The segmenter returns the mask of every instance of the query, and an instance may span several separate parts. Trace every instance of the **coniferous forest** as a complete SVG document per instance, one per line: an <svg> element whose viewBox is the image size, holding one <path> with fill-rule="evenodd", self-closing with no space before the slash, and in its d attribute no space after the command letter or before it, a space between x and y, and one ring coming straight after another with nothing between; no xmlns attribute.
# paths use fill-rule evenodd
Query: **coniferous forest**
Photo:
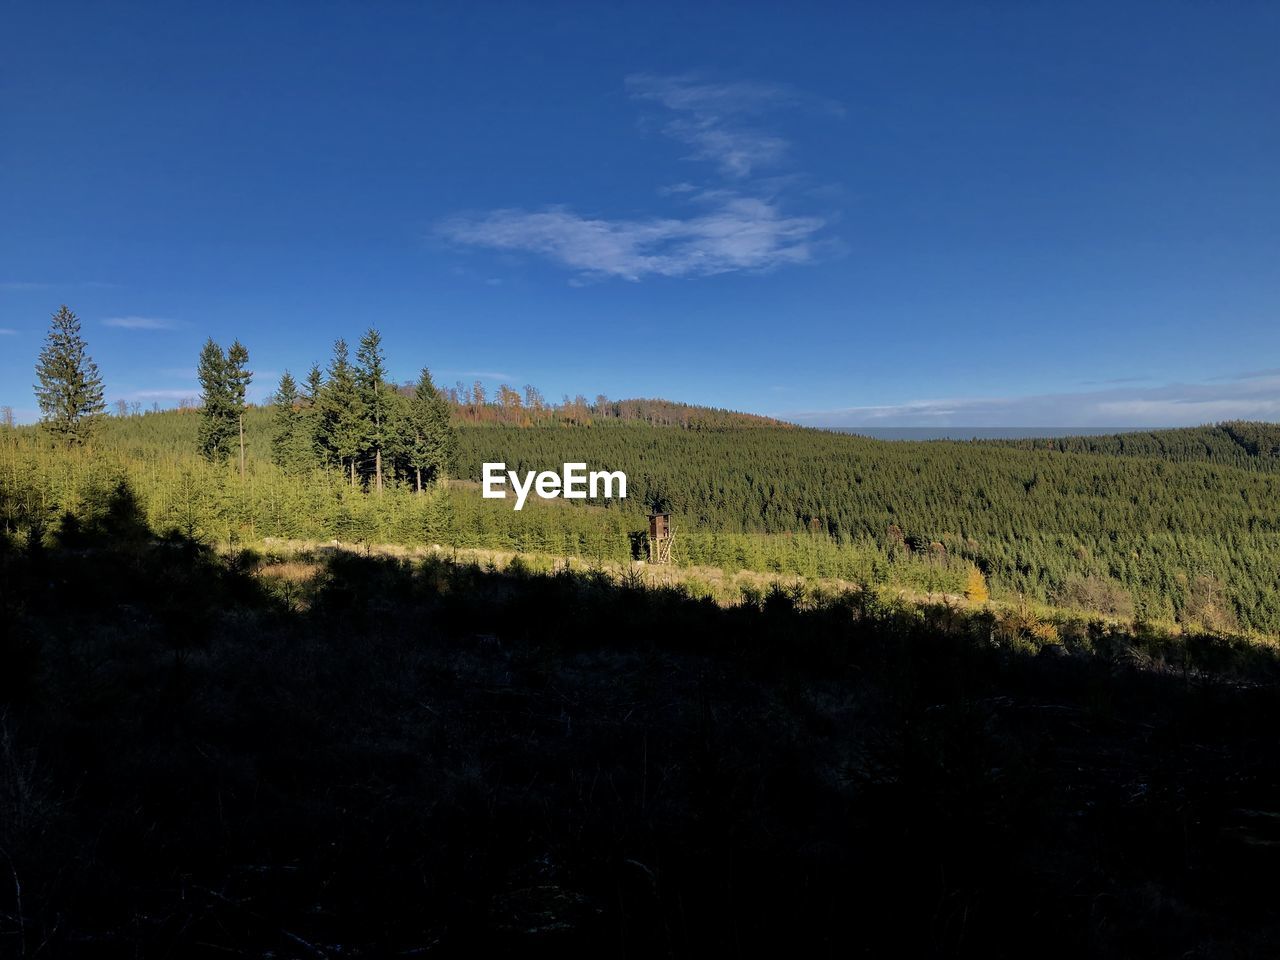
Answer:
<svg viewBox="0 0 1280 960"><path fill-rule="evenodd" d="M439 387L419 360L401 360L372 328L299 378L283 372L266 403L252 404L253 344L207 342L196 359L201 396L175 410L106 409L101 376L73 312L56 313L35 371L42 423L0 431L0 947L13 956L573 956L628 955L1269 956L1280 919L1262 877L1274 868L1280 775L1271 732L1280 709L1280 427L1258 423L1047 441L891 443L661 400L543 399L538 389ZM625 501L531 501L523 511L479 496L480 464L492 460L524 472L578 460L629 475ZM677 530L671 568L643 564L648 513L670 512ZM421 371L410 383L393 380L391 368Z"/></svg>
<svg viewBox="0 0 1280 960"><path fill-rule="evenodd" d="M239 544L270 538L490 548L618 562L642 558L646 513L670 511L679 529L675 561L683 565L902 586L923 593L961 593L973 569L996 598L1078 609L1124 619L1280 635L1280 428L1269 424L1229 423L1203 428L1043 441L885 442L660 401L544 400L535 388L499 390L497 396L437 388L425 366L414 383L391 382L381 336L372 328L361 337L355 356L338 340L328 366L311 368L301 383L285 371L267 406L246 405L249 353L244 345L207 343L199 356L200 403L179 411L109 416L90 385L80 418L54 405L44 426L7 431L4 521L11 536L46 530L125 477L157 530L179 529L213 543ZM628 474L630 489L625 501L535 501L523 512L477 496L481 464L489 460L523 472L579 461ZM72 363L84 345L66 347L63 313L54 328L43 364Z"/></svg>

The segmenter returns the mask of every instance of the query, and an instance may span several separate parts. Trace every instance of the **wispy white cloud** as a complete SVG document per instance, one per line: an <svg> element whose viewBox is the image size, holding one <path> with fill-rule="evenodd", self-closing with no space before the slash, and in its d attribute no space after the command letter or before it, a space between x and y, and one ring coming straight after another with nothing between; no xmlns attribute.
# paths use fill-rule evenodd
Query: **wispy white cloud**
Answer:
<svg viewBox="0 0 1280 960"><path fill-rule="evenodd" d="M783 416L797 422L822 426L960 426L971 427L1000 426L1177 426L1233 419L1280 419L1280 371L1267 374L1260 371L1257 376L1225 382L1173 383L1145 388L1119 387L1097 391L1000 397L967 396L916 400L895 404L795 412Z"/></svg>
<svg viewBox="0 0 1280 960"><path fill-rule="evenodd" d="M759 114L781 106L800 103L810 98L785 84L746 80L714 82L700 78L697 74L663 75L636 73L625 78L626 87L633 97L655 101L674 111L713 117Z"/></svg>
<svg viewBox="0 0 1280 960"><path fill-rule="evenodd" d="M18 330L11 328L0 328L0 336L15 336L19 334Z"/></svg>
<svg viewBox="0 0 1280 960"><path fill-rule="evenodd" d="M784 158L790 147L789 142L777 134L743 123L743 118L784 104L789 100L786 88L776 85L747 82L723 83L705 83L688 76L660 76L637 74L625 78L627 89L634 99L656 102L678 115L661 127L665 134L692 147L691 159L714 162L725 176L737 179L748 177L756 168L777 164Z"/></svg>
<svg viewBox="0 0 1280 960"><path fill-rule="evenodd" d="M1219 380L1230 380L1234 381L1273 378L1280 376L1280 368L1267 368L1263 369L1239 372L1212 379Z"/></svg>
<svg viewBox="0 0 1280 960"><path fill-rule="evenodd" d="M813 261L824 245L817 236L832 219L829 215L798 215L784 210L782 194L798 182L794 176L753 177L758 168L780 162L791 148L785 139L755 123L767 111L796 106L835 112L838 108L783 85L752 82L710 83L692 77L637 74L626 78L626 86L633 99L655 103L674 114L662 128L667 135L694 147L693 158L713 163L721 177L710 185L684 182L657 188L657 193L693 210L674 215L616 217L580 213L563 203L535 208L507 208L449 218L436 225L437 235L454 244L541 256L574 272L574 285L609 278L638 281L646 277L697 277L744 271L759 272Z"/></svg>
<svg viewBox="0 0 1280 960"><path fill-rule="evenodd" d="M634 99L656 102L677 115L661 128L667 135L694 148L691 159L715 162L724 176L737 179L745 178L761 167L775 165L785 158L791 146L788 140L774 132L761 127L757 121L765 114L783 108L818 108L830 113L842 113L839 105L808 96L787 85L749 81L709 82L692 75L668 76L634 74L626 78L627 89Z"/></svg>
<svg viewBox="0 0 1280 960"><path fill-rule="evenodd" d="M781 137L754 130L729 129L707 120L679 120L668 124L666 129L673 136L693 146L695 150L690 159L711 161L717 163L724 174L737 178L744 178L760 167L775 165L782 161L790 148L789 142Z"/></svg>
<svg viewBox="0 0 1280 960"><path fill-rule="evenodd" d="M46 283L25 281L0 281L0 290L9 291L29 291L47 289L52 285Z"/></svg>
<svg viewBox="0 0 1280 960"><path fill-rule="evenodd" d="M181 324L177 321L170 319L131 315L104 319L103 324L107 326L125 329L140 330L169 330L178 328Z"/></svg>
<svg viewBox="0 0 1280 960"><path fill-rule="evenodd" d="M610 219L580 215L562 206L542 211L498 210L476 218L456 218L441 225L441 234L456 242L504 250L536 253L579 272L586 279L614 277L635 281L650 275L674 277L711 275L742 270L762 271L784 265L804 263L814 256L813 236L825 223L820 217L785 216L776 204L746 196L731 196L705 214L686 218Z"/></svg>

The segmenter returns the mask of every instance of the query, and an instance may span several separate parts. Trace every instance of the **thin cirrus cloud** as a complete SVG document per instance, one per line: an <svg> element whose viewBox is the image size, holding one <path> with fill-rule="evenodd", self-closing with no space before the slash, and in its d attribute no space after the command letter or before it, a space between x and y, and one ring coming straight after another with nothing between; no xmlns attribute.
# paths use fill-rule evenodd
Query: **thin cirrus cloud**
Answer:
<svg viewBox="0 0 1280 960"><path fill-rule="evenodd" d="M1259 371L1256 376L1229 382L1171 383L1147 388L1120 387L1085 392L1001 397L974 396L916 400L902 403L783 414L786 419L817 426L1044 427L1178 426L1236 419L1280 419L1280 370L1269 374Z"/></svg>
<svg viewBox="0 0 1280 960"><path fill-rule="evenodd" d="M1264 369L1239 372L1215 378L1217 380L1230 380L1235 381L1274 378L1280 375L1280 368L1266 368Z"/></svg>
<svg viewBox="0 0 1280 960"><path fill-rule="evenodd" d="M791 152L789 141L754 124L755 119L782 108L820 104L785 86L750 82L706 83L687 76L667 77L639 74L626 78L627 91L637 101L657 104L668 112L662 133L693 148L690 158L713 164L720 180L711 186L683 183L658 189L658 194L698 208L681 216L657 215L623 218L582 214L561 203L537 209L509 208L448 218L437 225L437 235L456 245L536 255L573 271L574 284L612 278L636 282L648 277L696 277L738 272L760 272L813 261L823 244L817 236L829 220L823 216L790 214L783 209L781 194L790 180L786 177L753 178L758 168L777 165Z"/></svg>
<svg viewBox="0 0 1280 960"><path fill-rule="evenodd" d="M585 278L614 277L636 282L646 275L675 277L711 275L741 270L761 270L808 261L812 255L811 237L825 222L818 217L790 217L782 214L776 204L749 197L733 197L706 214L688 218L655 218L636 220L584 217L562 207L538 212L499 210L474 219L458 218L443 225L444 233L456 242L502 250L533 252L573 269Z"/></svg>
<svg viewBox="0 0 1280 960"><path fill-rule="evenodd" d="M703 82L692 76L659 76L634 73L625 80L629 95L638 100L656 102L675 115L661 127L666 135L694 148L691 159L714 162L725 177L736 179L748 177L759 167L776 165L786 157L791 145L785 138L751 123L747 120L781 108L810 106L818 102L784 85L744 81L721 83Z"/></svg>
<svg viewBox="0 0 1280 960"><path fill-rule="evenodd" d="M132 315L105 319L102 323L106 326L124 329L137 330L147 330L154 331L176 329L182 325L177 321L164 318L146 317Z"/></svg>
<svg viewBox="0 0 1280 960"><path fill-rule="evenodd" d="M11 328L0 328L0 336L14 336L18 335L18 330Z"/></svg>

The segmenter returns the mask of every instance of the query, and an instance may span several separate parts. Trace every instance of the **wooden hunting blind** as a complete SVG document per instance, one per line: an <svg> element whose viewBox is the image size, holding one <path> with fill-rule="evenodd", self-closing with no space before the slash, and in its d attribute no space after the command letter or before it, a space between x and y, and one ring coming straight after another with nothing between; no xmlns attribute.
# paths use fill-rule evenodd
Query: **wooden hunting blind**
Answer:
<svg viewBox="0 0 1280 960"><path fill-rule="evenodd" d="M667 513L651 513L649 517L649 533L648 542L650 563L662 564L671 563L671 544L673 536L671 522L671 515Z"/></svg>

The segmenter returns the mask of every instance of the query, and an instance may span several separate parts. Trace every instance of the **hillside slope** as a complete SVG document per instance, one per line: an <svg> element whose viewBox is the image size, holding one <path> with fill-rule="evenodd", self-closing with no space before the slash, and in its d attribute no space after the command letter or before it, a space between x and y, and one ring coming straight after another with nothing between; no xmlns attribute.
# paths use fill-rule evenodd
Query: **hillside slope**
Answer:
<svg viewBox="0 0 1280 960"><path fill-rule="evenodd" d="M815 531L838 541L872 539L887 553L928 551L972 560L1004 591L1045 599L1070 595L1104 596L1112 583L1132 598L1138 613L1157 618L1236 620L1263 629L1280 629L1280 598L1273 572L1280 564L1280 478L1273 472L1205 462L1169 462L1157 458L1020 449L1015 446L947 442L895 443L811 430L711 431L697 434L649 428L624 430L562 429L462 431L462 474L477 477L480 462L501 459L514 469L541 469L570 460L627 471L633 500L670 509L687 528L773 533ZM1114 610L1127 609L1122 596Z"/></svg>
<svg viewBox="0 0 1280 960"><path fill-rule="evenodd" d="M1248 628L1280 634L1280 474L1235 464L952 442L892 443L815 430L776 427L681 429L608 418L583 426L462 425L459 476L478 481L481 462L502 461L515 470L543 470L576 460L629 474L629 498L583 509L561 501L516 513L503 501L483 501L467 488L418 497L400 483L376 498L327 469L291 476L269 463L271 411L258 409L248 415L250 473L243 484L233 470L205 465L195 454L196 412L110 418L89 454L62 455L50 449L30 430L17 431L6 444L3 510L30 516L33 503L52 513L37 521L50 530L58 513L125 476L153 522L227 542L264 536L508 548L617 560L638 554L645 512L656 505L675 514L678 562L879 582L906 581L917 589L955 591L971 565L981 569L994 595L1093 609L1108 616L1182 622L1187 628Z"/></svg>
<svg viewBox="0 0 1280 960"><path fill-rule="evenodd" d="M1152 431L1054 438L997 439L974 441L980 444L1030 450L1055 450L1060 452L1149 457L1175 462L1203 462L1267 471L1280 470L1280 424L1264 422L1230 421L1213 425Z"/></svg>

